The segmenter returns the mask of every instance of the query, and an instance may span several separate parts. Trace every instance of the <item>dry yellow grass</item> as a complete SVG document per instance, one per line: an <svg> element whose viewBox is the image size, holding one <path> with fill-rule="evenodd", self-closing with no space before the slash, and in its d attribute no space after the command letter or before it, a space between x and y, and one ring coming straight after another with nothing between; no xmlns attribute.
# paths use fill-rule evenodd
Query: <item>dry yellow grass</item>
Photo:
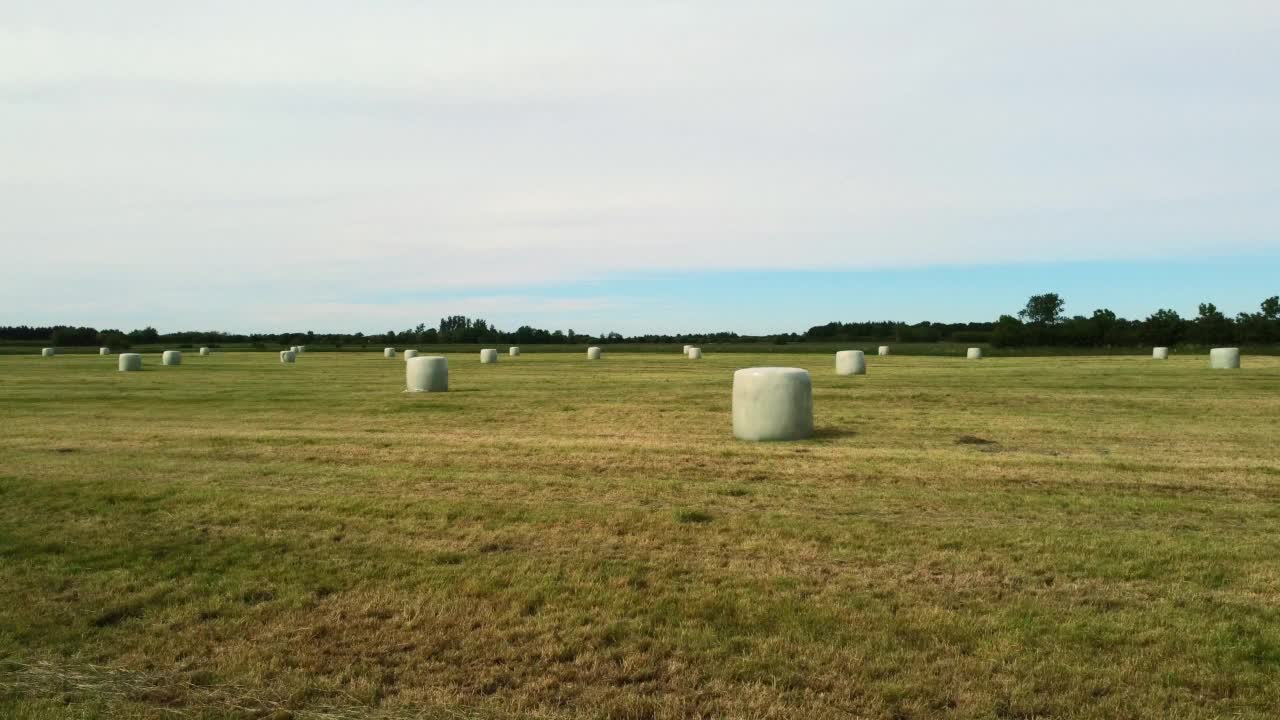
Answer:
<svg viewBox="0 0 1280 720"><path fill-rule="evenodd" d="M115 373L113 357L0 357L0 711L16 717L420 717L789 718L1274 717L1280 690L1280 358L1248 357L1241 372L1208 371L1205 357L1158 362L1125 357L1034 359L871 358L867 377L837 377L829 354L787 356L814 373L817 438L802 443L744 444L731 439L729 413L731 370L778 358L709 354L698 364L673 356L608 353L604 361L527 353L482 367L472 353L452 357L450 394L402 395L403 362L369 355L309 353L289 367L270 354L220 354L133 374Z"/></svg>

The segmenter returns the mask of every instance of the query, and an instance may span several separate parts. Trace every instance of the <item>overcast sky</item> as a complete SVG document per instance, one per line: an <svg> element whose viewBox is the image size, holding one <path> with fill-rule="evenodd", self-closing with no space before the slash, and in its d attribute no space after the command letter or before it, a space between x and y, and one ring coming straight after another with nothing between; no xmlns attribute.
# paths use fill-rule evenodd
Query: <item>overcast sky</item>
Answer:
<svg viewBox="0 0 1280 720"><path fill-rule="evenodd" d="M0 324L62 323L130 327L382 331L465 312L502 323L630 332L718 327L743 331L794 329L833 319L986 319L993 308L1017 309L1022 285L989 281L1029 273L1044 290L1119 268L1161 277L1139 311L1188 306L1217 290L1255 310L1256 300L1279 291L1280 229L1280 1L1099 1L579 2L237 2L0 0ZM885 277L895 278L869 309L858 289ZM1196 275L1201 263L1252 269L1252 273ZM1121 304L1108 283L1082 305Z"/></svg>

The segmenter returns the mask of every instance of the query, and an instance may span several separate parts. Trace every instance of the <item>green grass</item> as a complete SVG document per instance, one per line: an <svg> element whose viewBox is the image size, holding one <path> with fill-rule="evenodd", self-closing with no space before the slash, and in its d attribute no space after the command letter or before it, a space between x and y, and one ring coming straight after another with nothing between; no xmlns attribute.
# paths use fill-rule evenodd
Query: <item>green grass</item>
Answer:
<svg viewBox="0 0 1280 720"><path fill-rule="evenodd" d="M451 355L450 394L402 394L403 362L371 353L306 353L295 366L281 366L274 354L223 353L164 368L151 356L143 373L116 373L114 356L0 357L0 717L147 717L928 718L1272 718L1280 694L1280 358L1246 356L1243 371L1209 371L1203 355L1158 362L1132 357L1021 358L870 357L867 377L836 377L830 354L789 355L784 361L813 372L817 437L799 443L745 444L730 437L731 370L779 361L767 355L608 354L595 364L577 355L531 353L482 367L473 353Z"/></svg>

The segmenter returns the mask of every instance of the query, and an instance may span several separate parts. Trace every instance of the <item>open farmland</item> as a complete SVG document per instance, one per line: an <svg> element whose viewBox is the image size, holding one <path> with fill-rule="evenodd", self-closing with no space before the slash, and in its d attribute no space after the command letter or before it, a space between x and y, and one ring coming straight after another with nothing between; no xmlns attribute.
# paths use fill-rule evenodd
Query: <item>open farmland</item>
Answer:
<svg viewBox="0 0 1280 720"><path fill-rule="evenodd" d="M699 362L671 354L542 354L527 346L523 356L481 366L475 353L451 354L448 394L403 394L404 361L370 353L304 353L295 365L280 365L276 353L190 353L174 368L148 353L141 373L118 373L115 356L0 356L0 714L7 717L600 718L750 717L755 718L1273 718L1280 703L1280 358L1246 355L1240 371L1210 371L1205 353L1158 362L1138 357L1003 358L869 357L867 377L837 377L831 354L708 354ZM732 370L758 364L791 364L813 373L816 438L772 445L735 442L729 429Z"/></svg>

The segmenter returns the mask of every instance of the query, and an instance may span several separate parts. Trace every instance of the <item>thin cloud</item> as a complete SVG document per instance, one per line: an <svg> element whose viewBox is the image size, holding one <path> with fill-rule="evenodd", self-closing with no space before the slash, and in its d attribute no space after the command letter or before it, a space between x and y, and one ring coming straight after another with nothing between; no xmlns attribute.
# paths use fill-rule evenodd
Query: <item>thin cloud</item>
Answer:
<svg viewBox="0 0 1280 720"><path fill-rule="evenodd" d="M57 285L69 308L112 293L122 307L151 307L161 297L167 312L202 318L214 302L227 325L333 305L385 318L368 300L394 304L428 287L463 301L637 272L866 268L1099 260L1165 260L1280 252L1280 163L1262 161L1280 152L1280 91L1269 75L1280 63L1280 14L1270 2L1128 2L1095 8L1002 3L596 3L581 7L482 2L433 7L412 4L226 3L197 8L156 1L89 5L43 0L5 5L0 18L0 240L4 248L2 321L25 322L48 316L42 288Z"/></svg>

